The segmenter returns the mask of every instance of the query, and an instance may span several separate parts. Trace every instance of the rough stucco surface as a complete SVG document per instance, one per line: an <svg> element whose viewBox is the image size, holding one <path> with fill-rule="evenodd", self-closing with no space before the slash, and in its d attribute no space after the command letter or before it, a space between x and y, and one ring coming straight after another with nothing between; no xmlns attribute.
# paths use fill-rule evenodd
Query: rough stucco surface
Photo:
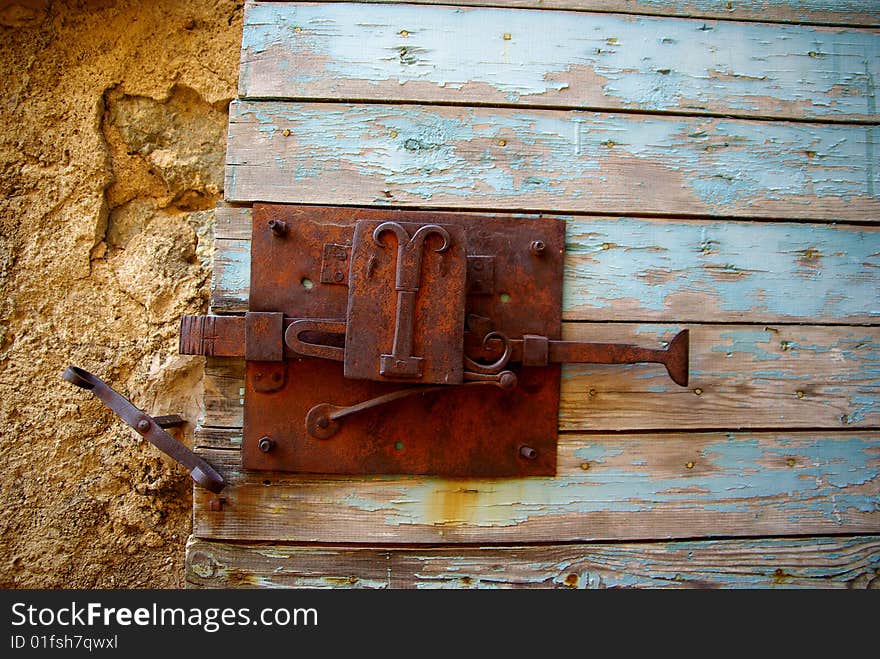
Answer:
<svg viewBox="0 0 880 659"><path fill-rule="evenodd" d="M191 526L191 483L186 471L126 428L94 398L59 378L68 363L89 369L153 414L180 412L191 422L200 415L202 360L175 354L179 316L207 310L213 205L221 198L228 104L235 94L241 31L241 2L228 1L173 0L142 2L0 1L0 256L0 587L177 587L183 584L184 545ZM181 436L189 442L192 425Z"/></svg>

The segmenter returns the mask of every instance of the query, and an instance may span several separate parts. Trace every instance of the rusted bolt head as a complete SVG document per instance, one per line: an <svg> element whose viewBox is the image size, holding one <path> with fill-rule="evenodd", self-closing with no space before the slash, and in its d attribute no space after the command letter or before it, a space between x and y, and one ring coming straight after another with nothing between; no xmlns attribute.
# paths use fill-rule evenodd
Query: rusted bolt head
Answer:
<svg viewBox="0 0 880 659"><path fill-rule="evenodd" d="M519 454L524 458L529 460L533 460L537 458L537 452L534 448L524 445L519 448Z"/></svg>
<svg viewBox="0 0 880 659"><path fill-rule="evenodd" d="M530 252L535 255L539 256L543 254L546 248L545 243L541 240L533 240L530 245Z"/></svg>
<svg viewBox="0 0 880 659"><path fill-rule="evenodd" d="M258 447L261 452L267 453L271 451L275 446L275 442L272 438L268 436L263 436L258 442Z"/></svg>
<svg viewBox="0 0 880 659"><path fill-rule="evenodd" d="M334 280L337 282L342 282L344 278L344 273L340 271L336 271L334 275Z"/></svg>
<svg viewBox="0 0 880 659"><path fill-rule="evenodd" d="M273 233L277 236L282 237L288 233L289 229L287 223L282 220L273 219L268 221L268 226Z"/></svg>
<svg viewBox="0 0 880 659"><path fill-rule="evenodd" d="M499 379L499 385L503 390L508 391L516 387L517 383L517 376L512 372L509 371L502 373Z"/></svg>
<svg viewBox="0 0 880 659"><path fill-rule="evenodd" d="M146 419L142 419L137 422L137 430L143 433L147 432L151 426L150 421Z"/></svg>

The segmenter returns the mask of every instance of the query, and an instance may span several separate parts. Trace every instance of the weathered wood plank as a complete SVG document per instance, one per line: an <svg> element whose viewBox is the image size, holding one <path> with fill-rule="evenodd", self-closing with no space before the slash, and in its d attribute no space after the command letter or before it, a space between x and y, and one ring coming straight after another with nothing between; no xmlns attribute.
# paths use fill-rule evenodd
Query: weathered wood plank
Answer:
<svg viewBox="0 0 880 659"><path fill-rule="evenodd" d="M451 208L628 214L703 215L797 219L877 221L880 216L880 168L874 163L874 126L769 122L714 118L673 117L565 111L427 106L406 106L236 101L231 105L225 188L227 202L265 201L320 204L424 206Z"/></svg>
<svg viewBox="0 0 880 659"><path fill-rule="evenodd" d="M513 9L437 7L339 3L257 3L249 7L244 20L239 89L241 98L317 100L358 100L484 104L719 114L752 117L852 120L877 120L873 81L880 78L880 34L873 31L796 26Z"/></svg>
<svg viewBox="0 0 880 659"><path fill-rule="evenodd" d="M251 224L252 210L250 206L235 206L222 201L217 204L215 211L215 218L214 235L215 239L232 239L251 240Z"/></svg>
<svg viewBox="0 0 880 659"><path fill-rule="evenodd" d="M877 292L880 288L880 231L872 227L813 224L768 223L566 217L567 224L563 313L565 320L611 320L701 322L834 322L869 323L880 319ZM249 277L249 251L242 241L251 239L251 210L236 208L233 215L219 209L212 305L216 312L239 313L246 312Z"/></svg>
<svg viewBox="0 0 880 659"><path fill-rule="evenodd" d="M564 431L592 431L763 428L839 428L880 426L880 327L813 326L691 325L690 384L685 389L671 382L662 366L650 364L626 366L575 364L563 366L559 426ZM242 427L243 361L214 359L208 362L206 374L205 426ZM662 347L683 325L596 324L565 323L562 337L573 340L634 343L648 347Z"/></svg>
<svg viewBox="0 0 880 659"><path fill-rule="evenodd" d="M409 4L520 8L531 9L557 9L602 12L633 13L637 14L780 22L808 23L855 26L880 24L880 3L874 0L630 0L409 0ZM356 0L360 2L375 3L395 2L399 0Z"/></svg>
<svg viewBox="0 0 880 659"><path fill-rule="evenodd" d="M561 435L557 476L521 479L450 479L398 476L327 477L267 472L242 472L237 451L198 449L227 479L221 510L210 510L211 492L195 488L194 535L201 538L298 542L363 543L512 543L679 538L862 533L880 533L880 432L826 432Z"/></svg>
<svg viewBox="0 0 880 659"><path fill-rule="evenodd" d="M563 545L510 547L388 549L275 545L248 545L211 542L191 537L187 545L185 571L188 586L200 588L445 588L468 589L539 588L880 588L880 536L849 536L843 537L771 538L705 541Z"/></svg>

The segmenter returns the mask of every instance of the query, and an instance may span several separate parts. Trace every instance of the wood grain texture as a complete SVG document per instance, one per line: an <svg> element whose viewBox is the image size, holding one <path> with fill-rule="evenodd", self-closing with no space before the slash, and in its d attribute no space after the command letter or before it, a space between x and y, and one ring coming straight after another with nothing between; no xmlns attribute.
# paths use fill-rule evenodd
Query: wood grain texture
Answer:
<svg viewBox="0 0 880 659"><path fill-rule="evenodd" d="M217 543L191 537L187 546L185 572L188 586L202 588L366 588L447 589L561 588L584 589L613 588L834 588L880 588L880 536L772 538L712 541L559 545L532 547L505 547L393 549Z"/></svg>
<svg viewBox="0 0 880 659"><path fill-rule="evenodd" d="M370 205L626 214L705 215L798 219L877 221L880 216L880 170L874 160L875 127L543 110L426 106L409 106L235 101L231 106L225 189L227 202L261 201L323 204Z"/></svg>
<svg viewBox="0 0 880 659"><path fill-rule="evenodd" d="M749 117L877 121L873 82L880 77L880 33L862 30L547 11L337 3L255 3L245 14L238 97L310 100L369 100L386 102L484 104L719 114Z"/></svg>
<svg viewBox="0 0 880 659"><path fill-rule="evenodd" d="M408 4L519 8L526 9L556 9L601 12L631 13L649 15L713 18L734 20L809 23L853 26L858 25L880 25L880 4L875 0L606 0L409 0ZM369 4L395 2L399 0L357 0Z"/></svg>
<svg viewBox="0 0 880 659"><path fill-rule="evenodd" d="M564 434L560 437L557 476L520 479L448 479L407 476L328 477L272 472L242 472L237 450L197 449L228 482L220 511L210 510L211 492L195 488L194 536L211 539L346 543L515 543L676 538L863 533L880 533L880 432L790 432L774 433L736 433Z"/></svg>
<svg viewBox="0 0 880 659"><path fill-rule="evenodd" d="M880 231L872 227L782 223L724 222L687 220L563 217L567 221L563 315L566 320L613 320L617 321L867 323L880 319L877 291L880 287ZM212 308L221 313L245 313L249 286L251 215L248 208L218 209Z"/></svg>
<svg viewBox="0 0 880 659"><path fill-rule="evenodd" d="M686 389L671 382L662 366L649 364L627 366L611 365L568 364L563 367L559 421L560 430L579 431L763 428L838 428L875 427L880 425L880 328L839 326L669 325L565 323L562 337L570 340L632 343L649 347L663 347L680 328L689 327L691 336L690 381ZM205 426L242 427L243 360L213 359L207 362L205 393Z"/></svg>

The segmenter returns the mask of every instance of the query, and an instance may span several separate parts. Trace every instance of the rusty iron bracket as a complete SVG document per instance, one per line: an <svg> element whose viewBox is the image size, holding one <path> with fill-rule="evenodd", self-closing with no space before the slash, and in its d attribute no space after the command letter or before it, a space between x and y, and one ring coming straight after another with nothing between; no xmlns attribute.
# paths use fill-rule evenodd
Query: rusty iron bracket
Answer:
<svg viewBox="0 0 880 659"><path fill-rule="evenodd" d="M75 366L69 366L62 374L62 378L74 385L91 392L126 423L147 440L188 469L193 480L201 486L215 493L219 493L225 486L224 480L213 467L167 433L164 428L181 426L185 421L178 415L169 415L152 417L135 407L131 402L93 374Z"/></svg>
<svg viewBox="0 0 880 659"><path fill-rule="evenodd" d="M664 350L621 344L561 341L561 303L565 225L564 221L394 210L254 204L249 311L241 316L186 316L181 321L180 353L245 359L243 467L252 469L323 473L431 474L480 477L555 475L561 363L606 364L662 363L673 381L685 387L688 379L688 330L680 331Z"/></svg>

